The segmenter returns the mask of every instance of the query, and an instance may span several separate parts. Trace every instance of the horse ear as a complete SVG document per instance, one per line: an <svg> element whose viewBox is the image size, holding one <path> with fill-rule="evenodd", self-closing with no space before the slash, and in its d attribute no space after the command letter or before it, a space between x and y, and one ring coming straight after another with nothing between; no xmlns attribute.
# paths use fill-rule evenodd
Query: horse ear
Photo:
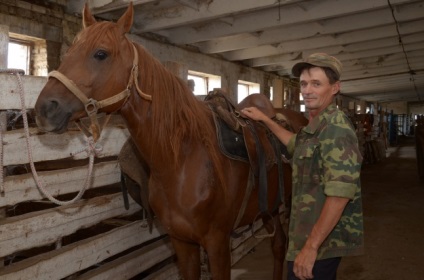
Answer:
<svg viewBox="0 0 424 280"><path fill-rule="evenodd" d="M95 23L97 22L91 13L91 12L88 6L88 0L85 4L83 11L83 27L86 28Z"/></svg>
<svg viewBox="0 0 424 280"><path fill-rule="evenodd" d="M133 8L133 4L131 1L126 11L121 17L118 21L117 24L121 27L124 32L124 33L128 33L130 30L133 23L133 15L134 13Z"/></svg>

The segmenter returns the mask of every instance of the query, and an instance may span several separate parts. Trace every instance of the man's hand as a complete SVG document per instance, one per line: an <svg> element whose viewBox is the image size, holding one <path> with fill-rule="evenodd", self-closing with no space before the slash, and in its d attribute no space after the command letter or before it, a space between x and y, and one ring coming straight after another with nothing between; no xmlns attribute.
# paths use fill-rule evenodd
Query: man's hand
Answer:
<svg viewBox="0 0 424 280"><path fill-rule="evenodd" d="M317 254L317 250L310 247L305 246L296 257L294 263L293 271L297 278L301 279L299 280L313 279L312 269L316 260Z"/></svg>
<svg viewBox="0 0 424 280"><path fill-rule="evenodd" d="M291 132L285 129L281 126L271 119L256 107L246 107L240 111L243 115L253 120L260 121L262 121L277 137L283 144L287 146L291 138L294 134Z"/></svg>
<svg viewBox="0 0 424 280"><path fill-rule="evenodd" d="M257 108L255 107L246 107L241 110L241 113L245 115L247 117L254 120L259 121L264 121L267 119L269 119L264 113Z"/></svg>

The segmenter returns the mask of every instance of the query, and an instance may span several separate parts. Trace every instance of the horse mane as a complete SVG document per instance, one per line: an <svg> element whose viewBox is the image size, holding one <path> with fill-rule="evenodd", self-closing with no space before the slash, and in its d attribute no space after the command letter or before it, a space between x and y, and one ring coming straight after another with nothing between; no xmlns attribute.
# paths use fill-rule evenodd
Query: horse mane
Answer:
<svg viewBox="0 0 424 280"><path fill-rule="evenodd" d="M139 46L139 68L142 76L140 82L142 89L148 94L152 94L152 107L151 114L153 131L152 132L152 137L160 148L164 149L170 146L174 157L174 162L177 163L185 142L200 142L206 147L212 158L217 158L215 129L211 120L212 117L210 109L202 102L196 99L184 81L173 74L169 71L155 58L151 55L141 46Z"/></svg>

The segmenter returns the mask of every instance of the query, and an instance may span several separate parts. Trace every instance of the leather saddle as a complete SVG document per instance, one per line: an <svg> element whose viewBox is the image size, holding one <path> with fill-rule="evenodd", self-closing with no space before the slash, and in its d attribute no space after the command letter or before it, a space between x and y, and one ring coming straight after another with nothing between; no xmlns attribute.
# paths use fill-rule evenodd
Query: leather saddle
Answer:
<svg viewBox="0 0 424 280"><path fill-rule="evenodd" d="M215 89L206 96L205 101L214 113L214 119L218 137L218 142L222 153L230 158L250 163L255 175L258 175L261 164L265 164L267 170L277 163L277 158L281 156L280 150L286 158L289 156L285 147L266 126L259 122L254 121L247 118L241 113L241 109L248 107L255 106L272 119L278 122L285 127L288 127L284 122L276 119L276 114L273 105L267 97L261 94L253 94L246 97L243 101L236 105L228 98L225 92L219 89ZM260 156L264 156L264 163L260 162Z"/></svg>
<svg viewBox="0 0 424 280"><path fill-rule="evenodd" d="M255 106L272 119L276 120L276 115L273 106L268 98L261 94L254 94L250 95L237 105L233 104L223 90L215 89L206 96L205 101L213 112L217 135L218 144L223 154L233 159L249 162L250 166L251 172L257 180L259 189L258 194L259 210L262 215L268 213L268 204L267 200L268 186L267 178L269 169L276 164L278 165L279 181L279 191L280 195L276 198L275 209L279 203L283 202L284 192L284 185L282 161L283 157L288 157L287 149L267 127L259 122L248 119L241 113L241 109L247 107ZM235 225L235 229L244 213L245 204L247 201L254 184L249 178L247 190L244 200Z"/></svg>

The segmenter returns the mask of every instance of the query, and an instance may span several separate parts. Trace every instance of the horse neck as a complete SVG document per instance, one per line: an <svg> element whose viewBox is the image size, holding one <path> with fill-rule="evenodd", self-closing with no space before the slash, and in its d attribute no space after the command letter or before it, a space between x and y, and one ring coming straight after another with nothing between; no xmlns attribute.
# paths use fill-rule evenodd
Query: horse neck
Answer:
<svg viewBox="0 0 424 280"><path fill-rule="evenodd" d="M154 161L158 159L159 157L163 158L165 155L162 153L156 153L154 145L155 141L151 136L151 131L153 130L151 118L150 118L148 113L151 108L150 103L142 99L138 96L136 96L137 92L133 92L128 101L125 105L121 108L120 113L126 122L128 130L136 146L142 157L147 163L151 167L155 165Z"/></svg>
<svg viewBox="0 0 424 280"><path fill-rule="evenodd" d="M211 139L214 132L211 123L210 112L200 103L183 83L183 82L170 73L161 63L150 55L143 48L137 48L139 55L139 73L138 82L143 92L152 96L152 101L148 101L137 95L135 90L126 105L122 108L121 113L127 121L129 130L139 149L151 166L157 164L162 170L166 163L170 169L185 157L180 157L181 149L189 142L194 143L203 139Z"/></svg>

